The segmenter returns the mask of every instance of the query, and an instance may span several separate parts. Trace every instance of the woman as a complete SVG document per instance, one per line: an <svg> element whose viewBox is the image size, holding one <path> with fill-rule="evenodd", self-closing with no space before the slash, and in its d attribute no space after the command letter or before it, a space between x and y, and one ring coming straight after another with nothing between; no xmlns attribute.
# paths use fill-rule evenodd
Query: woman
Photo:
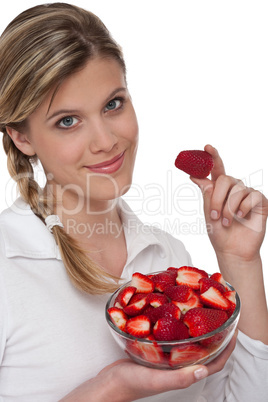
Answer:
<svg viewBox="0 0 268 402"><path fill-rule="evenodd" d="M100 20L91 13L67 4L56 3L36 7L26 11L13 20L2 35L0 43L0 123L10 174L17 182L21 196L10 209L3 212L0 218L1 231L0 252L1 282L1 353L0 394L3 400L38 401L130 401L140 399L154 401L234 400L238 396L238 400L260 400L267 391L259 373L267 374L267 328L268 320L259 250L264 236L266 217L266 200L260 193L245 187L238 181L225 175L222 162L216 150L209 145L205 148L214 158L214 167L211 180L192 180L203 190L206 219L212 229L210 236L224 277L236 288L242 299L243 308L239 325L240 332L236 350L226 364L234 347L235 339L219 358L205 367L200 365L169 372L148 369L129 361L112 340L104 319L104 307L110 293L118 287L120 277L127 281L135 271L152 272L159 265L164 268L191 264L190 258L181 242L161 231L156 235L151 227L147 231L120 197L130 188L138 140L138 125L126 82L126 70L121 50ZM33 166L37 160L41 161L47 180L44 190L40 188L34 179ZM247 379L249 375L254 377L254 387ZM239 372L239 365L246 366L246 371ZM251 365L256 364L256 372L252 373Z"/></svg>

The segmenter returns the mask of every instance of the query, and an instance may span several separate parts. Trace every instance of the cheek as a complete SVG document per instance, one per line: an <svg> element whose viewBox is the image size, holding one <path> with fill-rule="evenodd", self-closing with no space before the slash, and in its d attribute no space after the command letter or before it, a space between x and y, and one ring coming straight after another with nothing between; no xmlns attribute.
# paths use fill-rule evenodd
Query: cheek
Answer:
<svg viewBox="0 0 268 402"><path fill-rule="evenodd" d="M71 141L71 144L67 139L64 141L57 142L52 140L49 144L44 143L39 147L40 151L36 153L43 165L50 166L57 166L55 165L61 166L61 168L67 167L68 165L72 165L81 159L81 157L85 149L85 146L81 146L77 141Z"/></svg>
<svg viewBox="0 0 268 402"><path fill-rule="evenodd" d="M133 145L137 144L138 140L139 131L138 122L134 110L132 110L132 111L126 119L125 121L125 125L124 129L125 137L126 138L130 141L133 142Z"/></svg>

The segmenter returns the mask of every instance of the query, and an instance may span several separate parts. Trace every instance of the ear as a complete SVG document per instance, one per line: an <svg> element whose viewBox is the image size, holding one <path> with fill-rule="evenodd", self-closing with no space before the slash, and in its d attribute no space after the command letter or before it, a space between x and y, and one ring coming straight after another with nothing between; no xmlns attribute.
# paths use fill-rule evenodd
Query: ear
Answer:
<svg viewBox="0 0 268 402"><path fill-rule="evenodd" d="M24 154L30 156L34 156L35 152L26 134L18 131L11 127L6 127L6 130L8 134L11 138L16 147Z"/></svg>

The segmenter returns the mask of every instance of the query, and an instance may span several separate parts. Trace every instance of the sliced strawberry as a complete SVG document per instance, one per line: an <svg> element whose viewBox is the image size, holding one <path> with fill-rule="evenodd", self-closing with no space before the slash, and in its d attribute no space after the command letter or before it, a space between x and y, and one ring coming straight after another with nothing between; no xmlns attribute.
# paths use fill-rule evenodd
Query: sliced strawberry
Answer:
<svg viewBox="0 0 268 402"><path fill-rule="evenodd" d="M224 294L224 295L231 303L232 304L235 306L236 306L236 291L232 290L234 291L229 290L231 291L226 291Z"/></svg>
<svg viewBox="0 0 268 402"><path fill-rule="evenodd" d="M134 302L131 301L128 305L123 308L124 312L129 316L135 316L140 315L148 304L147 300L147 296L144 297Z"/></svg>
<svg viewBox="0 0 268 402"><path fill-rule="evenodd" d="M179 169L194 177L199 178L206 178L210 173L214 165L213 158L208 152L200 150L187 150L179 153L175 161L175 166Z"/></svg>
<svg viewBox="0 0 268 402"><path fill-rule="evenodd" d="M144 298L148 296L148 293L135 293L132 297L129 302L130 303L128 304L133 303Z"/></svg>
<svg viewBox="0 0 268 402"><path fill-rule="evenodd" d="M180 309L183 314L185 314L189 309L197 307L203 307L203 305L200 300L199 296L196 294L194 294L189 300L185 302L182 302L172 301L173 305L174 304Z"/></svg>
<svg viewBox="0 0 268 402"><path fill-rule="evenodd" d="M198 289L200 288L199 281L202 277L208 277L208 274L204 271L194 267L186 266L185 266L178 268L176 280L177 285L186 285L192 288L193 289Z"/></svg>
<svg viewBox="0 0 268 402"><path fill-rule="evenodd" d="M168 297L164 294L160 293L151 293L147 295L147 301L152 307L156 308L160 306L169 302L169 301Z"/></svg>
<svg viewBox="0 0 268 402"><path fill-rule="evenodd" d="M183 365L198 362L206 358L208 353L205 348L197 344L192 344L190 345L181 345L175 346L171 349L169 363L171 367L177 366L181 364L183 367Z"/></svg>
<svg viewBox="0 0 268 402"><path fill-rule="evenodd" d="M229 317L232 315L236 307L236 292L234 291L226 291L224 295L229 301L230 303L230 308L227 310L226 311Z"/></svg>
<svg viewBox="0 0 268 402"><path fill-rule="evenodd" d="M231 307L231 303L230 302L219 290L212 286L207 290L207 291L201 294L200 295L200 299L203 304L209 307L215 308L216 309L227 310Z"/></svg>
<svg viewBox="0 0 268 402"><path fill-rule="evenodd" d="M186 312L185 317L184 315L183 321L188 327L190 336L195 337L203 335L212 331L219 327L228 319L228 315L225 311L213 309L205 308L193 308Z"/></svg>
<svg viewBox="0 0 268 402"><path fill-rule="evenodd" d="M135 293L136 292L136 288L132 286L128 286L128 287L122 289L118 295L117 295L114 306L117 307L122 307L122 308L126 306L132 297Z"/></svg>
<svg viewBox="0 0 268 402"><path fill-rule="evenodd" d="M151 331L151 323L148 317L144 315L140 315L131 318L127 320L125 330L126 328L126 332L133 336L137 338L143 338L149 336L149 335Z"/></svg>
<svg viewBox="0 0 268 402"><path fill-rule="evenodd" d="M219 272L215 272L217 273L213 273L210 277L212 279L220 283L224 286L226 290L229 290L229 288L221 273Z"/></svg>
<svg viewBox="0 0 268 402"><path fill-rule="evenodd" d="M164 294L168 296L171 300L181 302L185 302L189 300L194 294L194 290L188 286L186 285L179 285L175 286L170 286L165 289Z"/></svg>
<svg viewBox="0 0 268 402"><path fill-rule="evenodd" d="M117 307L111 307L107 310L113 323L122 331L125 331L126 325L128 318L125 312L121 309Z"/></svg>
<svg viewBox="0 0 268 402"><path fill-rule="evenodd" d="M173 285L175 285L175 276L170 273L166 271L158 274L156 274L151 278L155 285L155 290L160 292L164 292L167 287Z"/></svg>
<svg viewBox="0 0 268 402"><path fill-rule="evenodd" d="M136 347L141 358L145 360L150 363L159 364L164 362L165 358L162 348L156 343L158 342L149 343L141 342L137 341L137 343ZM150 337L149 335L148 340L152 340L154 339L151 335Z"/></svg>
<svg viewBox="0 0 268 402"><path fill-rule="evenodd" d="M172 303L168 303L160 306L159 307L146 310L144 313L150 320L153 324L155 324L157 320L158 320L163 317L171 317L175 318L179 320L181 316L181 312L179 308L173 304Z"/></svg>
<svg viewBox="0 0 268 402"><path fill-rule="evenodd" d="M136 287L137 290L135 291L138 293L150 293L154 291L154 286L155 288L154 282L147 276L141 273L137 272L132 275L131 287L132 286Z"/></svg>
<svg viewBox="0 0 268 402"><path fill-rule="evenodd" d="M183 323L183 322L171 317L164 317L159 319L156 323L153 328L153 334L156 340L161 341L171 341L176 340L185 339L189 338L189 334L187 326Z"/></svg>
<svg viewBox="0 0 268 402"><path fill-rule="evenodd" d="M226 289L224 285L219 282L215 280L210 277L211 278L202 278L199 280L200 288L200 293L204 293L205 292L212 286L220 291L222 294L225 293Z"/></svg>

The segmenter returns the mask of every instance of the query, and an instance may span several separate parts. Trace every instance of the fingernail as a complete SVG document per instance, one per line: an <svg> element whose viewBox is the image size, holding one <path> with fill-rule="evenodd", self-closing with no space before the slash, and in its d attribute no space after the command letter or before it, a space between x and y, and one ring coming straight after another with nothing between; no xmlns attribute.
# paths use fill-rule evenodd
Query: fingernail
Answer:
<svg viewBox="0 0 268 402"><path fill-rule="evenodd" d="M222 222L223 226L228 226L229 224L229 220L227 218L223 218Z"/></svg>
<svg viewBox="0 0 268 402"><path fill-rule="evenodd" d="M218 212L216 210L212 210L210 216L211 214L211 219L215 219L214 220L218 219Z"/></svg>
<svg viewBox="0 0 268 402"><path fill-rule="evenodd" d="M200 368L194 371L194 375L197 380L200 380L208 376L208 371L205 367L201 367L203 368Z"/></svg>
<svg viewBox="0 0 268 402"><path fill-rule="evenodd" d="M240 209L237 213L237 215L240 219L243 215L243 213Z"/></svg>

